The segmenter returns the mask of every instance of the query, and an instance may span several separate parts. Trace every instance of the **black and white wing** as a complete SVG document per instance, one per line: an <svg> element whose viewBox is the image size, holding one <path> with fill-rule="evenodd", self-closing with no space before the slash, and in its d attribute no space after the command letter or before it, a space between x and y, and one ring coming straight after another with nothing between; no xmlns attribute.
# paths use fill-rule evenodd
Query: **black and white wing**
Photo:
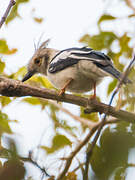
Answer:
<svg viewBox="0 0 135 180"><path fill-rule="evenodd" d="M121 77L121 73L117 70L115 69L111 60L108 56L103 53L102 53L98 51L94 51L93 49L85 47L81 48L74 48L66 49L62 51L59 52L52 60L49 65L49 67L48 71L51 73L55 73L66 68L78 63L81 60L87 60L92 62L99 68L113 76L118 79L122 78Z"/></svg>
<svg viewBox="0 0 135 180"><path fill-rule="evenodd" d="M56 55L51 61L49 65L49 69L47 70L51 73L54 73L64 69L78 63L80 60L84 59L83 56L84 58L83 54L87 54L91 52L89 51L92 51L92 49L84 47L82 48L72 48L66 49L61 51L57 54ZM82 53L82 57L77 56L79 52L80 53ZM77 55L74 55L74 53L78 53L77 54Z"/></svg>

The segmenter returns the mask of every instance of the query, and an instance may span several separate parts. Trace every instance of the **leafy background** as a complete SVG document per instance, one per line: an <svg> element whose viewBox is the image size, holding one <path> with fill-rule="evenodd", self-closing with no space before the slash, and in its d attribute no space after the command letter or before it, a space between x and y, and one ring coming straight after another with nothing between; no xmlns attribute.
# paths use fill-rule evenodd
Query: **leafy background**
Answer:
<svg viewBox="0 0 135 180"><path fill-rule="evenodd" d="M92 32L89 32L89 26L87 29L87 33L83 33L78 40L81 45L88 46L96 50L103 51L111 57L116 68L123 71L132 58L134 46L135 46L134 39L135 8L130 0L118 0L111 2L106 0L101 2L104 6L103 10L92 25L96 30ZM60 158L66 156L88 132L88 128L64 115L60 110L48 101L40 98L30 97L19 98L18 102L24 105L28 104L31 109L38 106L41 110L41 115L45 112L51 122L51 136L45 128L45 131L39 135L41 138L36 148L30 149L33 153L33 158L38 159L41 164L48 168L48 172L58 175L63 164ZM112 179L118 180L121 179L134 179L130 168L134 168L135 130L135 125L130 123L121 122L115 125L107 126L104 130L96 146L92 159L90 163L91 167L89 174L90 178L94 180L99 179L99 180ZM10 109L17 98L1 97L0 98L0 135L1 139L0 144L0 155L1 159L0 168L0 179L14 179L12 180L26 179L33 180L38 179L35 174L30 175L29 168L25 162L20 161L19 156L21 152L21 142L16 142L16 134L13 127L18 128L18 120L10 118L10 114L6 113L6 108ZM22 50L18 47L14 47L14 41L9 47L7 37L3 37L1 32L0 43L0 52L1 56L0 61L0 74L9 78L21 80L26 72L26 67L20 64L18 69L15 65L14 71L10 73L8 63L14 58L18 58L17 53ZM133 82L133 85L124 86L116 99L115 104L116 108L121 108L129 111L134 112L135 108L135 86ZM2 26L8 33L8 28L16 21L16 27L17 25L17 20L24 24L25 19L22 15L21 7L25 6L26 9L33 2L29 0L17 0L16 6L12 10L6 22L6 26ZM83 168L80 164L84 164L86 147L85 146L73 162L72 166L65 179L82 179ZM117 84L117 80L113 79L108 79L105 83L106 88L103 92L104 96L99 94L99 99L107 103L110 96ZM27 83L35 86L55 89L46 78L38 75L31 78ZM81 117L86 118L94 122L99 120L98 114L85 115L81 107L77 108L61 103L61 105ZM30 18L34 21L35 25L40 27L45 20L40 14L41 13L36 14L37 7L32 7ZM133 68L130 74L130 78L134 83L135 76L135 69ZM25 46L27 39L23 40L20 35L20 41L23 41L22 46ZM85 4L82 8L82 12L85 11ZM33 118L32 115L28 116L29 118ZM97 10L101 7L97 5ZM31 123L29 128L33 128ZM119 10L125 8L125 11ZM64 35L68 37L68 33ZM42 163L41 159L45 159ZM77 170L74 169L79 166ZM25 27L29 29L30 27Z"/></svg>

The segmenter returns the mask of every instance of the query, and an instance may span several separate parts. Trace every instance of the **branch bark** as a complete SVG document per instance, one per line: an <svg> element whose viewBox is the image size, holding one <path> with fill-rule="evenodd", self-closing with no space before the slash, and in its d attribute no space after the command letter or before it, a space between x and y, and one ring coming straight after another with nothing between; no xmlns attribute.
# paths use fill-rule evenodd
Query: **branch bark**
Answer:
<svg viewBox="0 0 135 180"><path fill-rule="evenodd" d="M128 112L123 110L117 110L113 107L97 101L97 100L90 100L88 105L88 99L86 98L73 95L69 94L66 94L62 96L58 96L58 94L56 91L47 89L45 88L41 88L33 87L29 85L25 84L20 81L6 78L1 76L0 79L0 94L4 96L13 97L18 97L29 96L38 97L46 99L50 99L62 102L64 102L76 105L81 106L85 108L87 107L92 112L98 112L107 114L119 119L128 121L133 122L135 121L135 113Z"/></svg>
<svg viewBox="0 0 135 180"><path fill-rule="evenodd" d="M128 121L134 123L135 121L135 114L133 113L121 110L117 110L113 107L94 100L89 101L89 107L88 104L88 99L86 98L68 94L66 94L62 96L58 96L58 94L56 91L43 88L32 87L32 86L25 84L20 81L6 78L1 76L0 79L0 94L4 96L12 97L16 97L31 96L38 97L46 99L50 99L58 101L70 103L75 105L82 106L85 108L87 107L89 109L93 112L97 112L104 113L108 115L110 115L116 118L115 120L111 120L104 123L107 124L117 122L121 120L124 121ZM99 123L95 123L86 137L75 149L69 156L66 161L66 164L63 171L62 172L59 176L58 179L61 179L65 174L69 168L71 164L73 159L75 156L80 150L89 140L95 132L99 127L101 122Z"/></svg>
<svg viewBox="0 0 135 180"><path fill-rule="evenodd" d="M14 0L10 0L9 4L3 16L0 21L0 29L6 20L11 9L16 3Z"/></svg>

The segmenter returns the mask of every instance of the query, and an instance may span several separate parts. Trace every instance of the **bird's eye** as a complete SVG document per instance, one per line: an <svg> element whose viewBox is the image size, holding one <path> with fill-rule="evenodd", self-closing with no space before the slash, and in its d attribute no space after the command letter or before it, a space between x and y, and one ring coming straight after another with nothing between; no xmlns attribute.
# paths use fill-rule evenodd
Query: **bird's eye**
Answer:
<svg viewBox="0 0 135 180"><path fill-rule="evenodd" d="M35 62L35 64L38 64L42 61L40 59L36 59Z"/></svg>

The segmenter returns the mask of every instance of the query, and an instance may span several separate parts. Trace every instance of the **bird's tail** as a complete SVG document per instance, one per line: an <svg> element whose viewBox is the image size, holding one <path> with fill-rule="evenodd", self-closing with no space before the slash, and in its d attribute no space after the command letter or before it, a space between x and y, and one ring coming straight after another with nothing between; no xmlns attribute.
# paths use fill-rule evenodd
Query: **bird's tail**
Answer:
<svg viewBox="0 0 135 180"><path fill-rule="evenodd" d="M120 81L122 77L122 73L118 71L118 70L111 66L106 66L108 67L104 67L105 72L106 71L114 77ZM124 80L124 84L131 83L133 82L127 78Z"/></svg>

